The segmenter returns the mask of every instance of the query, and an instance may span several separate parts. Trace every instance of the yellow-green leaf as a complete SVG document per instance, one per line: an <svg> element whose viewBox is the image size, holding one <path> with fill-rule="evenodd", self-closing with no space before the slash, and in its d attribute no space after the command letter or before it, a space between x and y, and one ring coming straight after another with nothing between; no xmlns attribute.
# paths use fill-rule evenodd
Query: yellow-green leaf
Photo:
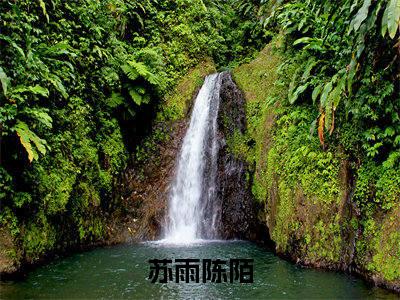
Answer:
<svg viewBox="0 0 400 300"><path fill-rule="evenodd" d="M47 144L46 141L38 137L35 133L31 131L26 123L22 121L18 120L14 128L19 138L22 145L27 152L29 161L31 162L38 159L38 151L45 156Z"/></svg>
<svg viewBox="0 0 400 300"><path fill-rule="evenodd" d="M400 0L390 0L390 2L387 6L386 8L387 14L387 26L390 38L394 38L396 34L399 27L400 19Z"/></svg>
<svg viewBox="0 0 400 300"><path fill-rule="evenodd" d="M3 93L6 97L7 93L7 89L9 81L9 80L6 74L0 66L0 81L2 85L3 91Z"/></svg>
<svg viewBox="0 0 400 300"><path fill-rule="evenodd" d="M42 9L43 13L45 16L47 20L48 23L49 21L49 15L47 13L46 6L43 0L39 0L39 4Z"/></svg>

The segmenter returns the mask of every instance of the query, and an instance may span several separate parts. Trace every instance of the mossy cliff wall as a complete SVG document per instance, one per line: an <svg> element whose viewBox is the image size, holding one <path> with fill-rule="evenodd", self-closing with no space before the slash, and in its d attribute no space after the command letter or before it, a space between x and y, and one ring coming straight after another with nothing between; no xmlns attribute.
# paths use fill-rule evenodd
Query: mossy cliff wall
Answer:
<svg viewBox="0 0 400 300"><path fill-rule="evenodd" d="M219 146L217 167L218 171L217 180L217 200L219 204L221 215L219 233L219 238L232 239L236 238L243 239L260 239L256 216L257 208L250 191L251 185L249 170L250 169L245 157L236 155L230 151L230 145L236 136L240 136L244 134L246 130L245 101L244 96L233 81L230 73L224 71L221 75L220 99L218 117L218 132Z"/></svg>
<svg viewBox="0 0 400 300"><path fill-rule="evenodd" d="M244 93L246 100L247 132L233 137L230 142L231 151L237 155L245 156L249 163L254 166L254 175L252 189L253 194L262 207L259 212L259 219L267 225L270 237L275 244L277 253L286 256L299 263L310 266L353 271L378 284L400 292L400 171L377 165L366 158L358 158L356 165L340 146L322 149L317 134L310 134L310 126L317 117L315 110L305 104L294 107L289 107L282 104L287 96L287 86L281 66L283 52L279 49L279 42L274 42L266 47L253 62L237 67L233 72L233 78Z"/></svg>

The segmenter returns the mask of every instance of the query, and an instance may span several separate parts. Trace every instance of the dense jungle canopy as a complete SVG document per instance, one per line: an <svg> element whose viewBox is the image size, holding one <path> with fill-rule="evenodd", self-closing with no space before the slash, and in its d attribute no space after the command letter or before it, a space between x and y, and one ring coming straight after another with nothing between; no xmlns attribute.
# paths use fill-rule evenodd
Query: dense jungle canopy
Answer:
<svg viewBox="0 0 400 300"><path fill-rule="evenodd" d="M297 182L297 171L308 169L315 171L315 177L300 177L311 185L310 192L329 194L337 192L328 180L338 175L338 158L347 158L357 182L353 197L362 220L362 228L373 235L375 226L372 216L386 213L399 204L400 190L400 40L399 36L400 0L302 0L156 0L76 0L72 1L50 0L7 0L0 3L0 224L18 247L7 253L18 260L33 261L45 253L72 245L97 241L104 237L109 217L124 210L118 190L121 175L127 167L139 168L157 157L156 144L168 137L169 124L180 117L182 113L179 103L171 104L168 100L177 83L194 67L205 61L212 62L218 70L230 70L253 60L267 44L273 42L280 59L276 66L278 78L272 88L254 85L254 92L260 100L247 105L249 133L235 137L232 146L238 155L244 155L250 164L258 164L258 140L259 116L272 107L276 108L279 121L275 133L275 153L286 163L280 175ZM256 199L263 202L267 196L261 181L269 176L256 170L253 191ZM387 267L385 278L398 278L399 269ZM260 69L259 77L247 79L254 83L272 70ZM371 268L379 271L383 257L377 257ZM277 235L276 240L284 246L286 239ZM398 233L391 238L395 244L400 238ZM368 251L368 245L362 244L359 251Z"/></svg>

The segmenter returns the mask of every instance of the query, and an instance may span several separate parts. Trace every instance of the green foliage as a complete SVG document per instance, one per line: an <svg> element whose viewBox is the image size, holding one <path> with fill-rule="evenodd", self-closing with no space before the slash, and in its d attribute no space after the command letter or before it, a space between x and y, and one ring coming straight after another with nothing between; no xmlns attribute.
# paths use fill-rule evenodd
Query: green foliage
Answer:
<svg viewBox="0 0 400 300"><path fill-rule="evenodd" d="M288 74L293 74L294 67L280 68L285 55L278 48L282 37L278 36L276 40L264 49L255 60L234 70L234 79L245 93L248 130L244 136L235 136L227 143L233 151L245 156L251 165L255 166L252 190L255 198L266 206L267 222L271 237L276 244L278 252L295 255L305 261L317 261L324 265L340 262L343 242L341 225L341 215L339 208L343 199L343 191L340 185L340 170L343 154L334 150L324 151L320 148L318 138L310 134L309 125L316 116L311 105L292 107L284 106L290 84L286 79Z"/></svg>
<svg viewBox="0 0 400 300"><path fill-rule="evenodd" d="M339 213L334 211L342 200L342 192L340 186L339 172L341 159L338 153L324 152L319 148L319 142L317 138L309 139L309 133L308 122L314 117L310 110L303 107L287 111L281 111L277 117L277 126L271 147L268 152L268 158L264 175L266 179L267 199L269 203L280 200L276 203L275 214L276 222L272 227L271 235L277 245L279 251L289 251L293 247L291 239L295 237L300 238L309 237L308 243L301 242L296 246L302 251L300 255L304 258L315 259L325 259L330 262L339 262L341 247L341 231L338 223ZM305 211L301 211L301 205Z"/></svg>
<svg viewBox="0 0 400 300"><path fill-rule="evenodd" d="M120 200L115 198L117 179L126 167L130 156L140 164L154 156L158 143L168 138L170 124L185 116L192 95L205 75L215 71L213 60L220 66L224 66L233 60L237 62L260 48L267 37L264 29L257 26L246 15L235 11L231 1L174 0L162 1L88 0L68 1L51 0L23 1L3 1L0 5L1 30L0 35L0 163L0 180L1 222L11 228L16 243L29 259L36 259L42 254L58 246L72 243L94 241L105 236L106 215L122 209ZM187 73L189 79L173 94L172 89Z"/></svg>
<svg viewBox="0 0 400 300"><path fill-rule="evenodd" d="M392 112L398 110L399 100L399 89L394 84L394 78L398 75L396 70L394 45L398 42L398 30L400 19L397 0L389 1L360 1L344 0L338 2L322 1L318 2L308 1L301 2L295 1L284 2L278 0L269 11L266 7L271 7L271 1L261 2L260 14L268 14L263 25L273 27L286 33L286 44L291 54L285 62L285 67L295 66L288 92L288 100L291 105L297 102L311 102L318 106L318 131L321 143L325 144L325 130L331 135L335 128L346 122L353 123L356 128L363 128L366 135L370 130L382 132L379 139L374 134L370 134L371 139L358 141L368 156L386 158L390 152L400 150L395 140L400 124L399 114ZM387 128L390 128L391 137L383 136ZM386 34L387 28L390 28L388 38Z"/></svg>
<svg viewBox="0 0 400 300"><path fill-rule="evenodd" d="M266 203L271 234L280 251L298 251L299 256L328 263L339 263L343 244L342 225L363 230L356 243L356 258L362 267L389 280L398 279L398 216L400 149L400 131L398 69L398 55L400 8L399 0L284 1L280 0L229 1L189 0L168 1L82 0L74 1L46 0L32 1L3 1L0 5L1 32L0 37L0 199L1 203L0 222L8 230L29 261L61 245L97 241L105 236L110 215L123 205L115 196L119 173L124 171L131 157L139 167L152 160L156 164L160 144L168 139L172 124L186 116L192 95L201 84L204 76L215 71L215 67L229 68L248 61L234 71L234 77L246 95L247 133L235 133L227 142L231 150L254 166L253 193L259 201ZM361 214L360 219L345 220L340 210L345 189L340 184L341 165L347 159L355 175L354 199ZM274 42L261 51L254 61L249 60L276 34Z"/></svg>
<svg viewBox="0 0 400 300"><path fill-rule="evenodd" d="M379 238L375 239L374 249L375 253L371 261L368 265L368 269L382 274L388 280L397 280L400 276L400 254L399 249L400 239L400 235L398 231L394 231L389 234L382 231L380 240Z"/></svg>
<svg viewBox="0 0 400 300"><path fill-rule="evenodd" d="M0 178L1 224L10 228L17 245L24 251L27 259L33 259L63 243L64 238L69 243L77 239L83 242L102 238L105 233L105 212L112 213L117 200L113 199L116 179L128 164L128 147L134 147L128 137L135 128L144 127L139 118L143 110L156 107L163 96L189 68L211 53L208 47L211 38L215 50L220 40L217 30L210 25L210 13L203 9L199 10L200 1L165 1L161 3L146 1L139 3L117 0L64 2L42 0L37 2L27 1L3 1L0 5L1 32L0 37L0 103ZM196 21L205 18L204 22Z"/></svg>
<svg viewBox="0 0 400 300"><path fill-rule="evenodd" d="M365 210L365 215L370 216L376 208L385 210L389 210L399 202L400 196L400 175L397 169L390 167L388 168L383 165L376 164L372 161L367 161L357 170L357 183L354 198L360 205L361 209Z"/></svg>
<svg viewBox="0 0 400 300"><path fill-rule="evenodd" d="M46 218L43 213L39 213L33 220L23 227L22 232L23 239L22 242L22 246L25 252L25 254L28 260L33 261L38 258L47 251L53 248L56 241L56 234L51 224L49 224Z"/></svg>
<svg viewBox="0 0 400 300"><path fill-rule="evenodd" d="M400 100L399 95L397 55L399 19L397 12L398 1L274 1L243 2L246 11L255 12L254 21L261 20L261 25L283 37L280 52L270 53L265 58L262 54L250 64L251 68L239 67L234 77L245 92L247 100L248 139L254 146L248 158L255 166L253 193L258 200L266 203L267 223L278 250L320 264L339 263L342 251L346 251L344 229L362 232L356 239L356 264L362 269L388 281L398 280L399 258L398 220L400 151L398 138L400 127L399 110ZM353 199L357 208L358 215L351 218L340 209L347 187L341 184L340 177L344 176L342 168L345 161L350 162L350 172L355 178ZM268 65L267 60L276 60L279 53L281 65Z"/></svg>
<svg viewBox="0 0 400 300"><path fill-rule="evenodd" d="M340 154L330 151L321 151L318 144L318 140L314 137L310 141L308 121L313 118L313 114L305 108L299 108L292 111L284 112L282 116L278 118L277 122L278 130L275 135L273 148L274 152L269 155L275 156L269 159L280 161L282 167L276 170L270 169L269 171L286 180L291 187L295 187L298 183L301 186L305 196L311 198L315 195L321 201L328 203L339 200L340 202L340 191L338 179L339 178ZM270 179L274 178L271 173Z"/></svg>

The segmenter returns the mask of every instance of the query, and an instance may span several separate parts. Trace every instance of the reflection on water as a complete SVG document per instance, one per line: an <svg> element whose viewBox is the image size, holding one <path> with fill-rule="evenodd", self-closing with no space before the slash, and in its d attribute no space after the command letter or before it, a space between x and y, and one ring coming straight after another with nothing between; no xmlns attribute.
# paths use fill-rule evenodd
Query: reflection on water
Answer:
<svg viewBox="0 0 400 300"><path fill-rule="evenodd" d="M189 246L183 246L148 243L136 245L123 245L98 249L55 261L30 273L24 281L1 283L1 298L133 298L137 299L162 298L209 298L232 299L301 298L369 298L396 299L395 295L381 289L370 287L361 280L345 274L307 269L289 263L277 257L272 253L251 243L238 241L234 242L216 242L200 243ZM149 266L148 259L169 259L184 258L215 259L248 258L254 259L254 284L226 283L208 283L204 284L188 283L181 283L153 284L148 280L149 272Z"/></svg>

